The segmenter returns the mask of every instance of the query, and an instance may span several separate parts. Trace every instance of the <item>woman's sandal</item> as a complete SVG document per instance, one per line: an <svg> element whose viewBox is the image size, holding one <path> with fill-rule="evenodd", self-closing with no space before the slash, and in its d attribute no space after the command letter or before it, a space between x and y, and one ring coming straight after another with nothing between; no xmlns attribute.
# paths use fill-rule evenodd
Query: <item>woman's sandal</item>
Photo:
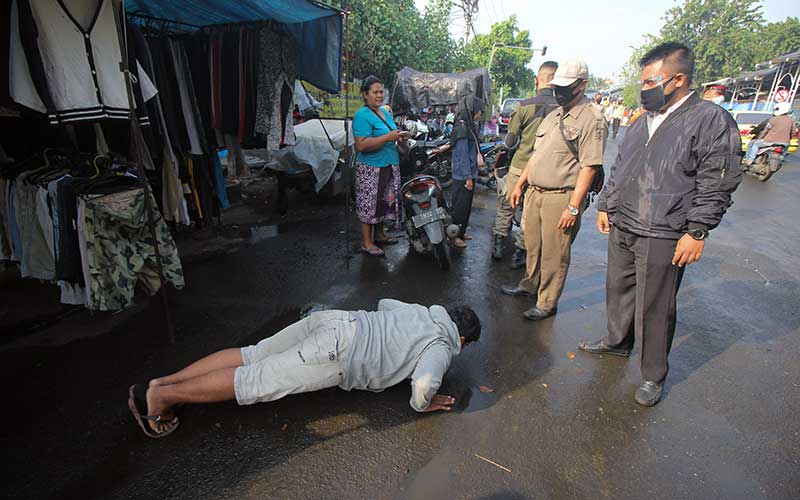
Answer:
<svg viewBox="0 0 800 500"><path fill-rule="evenodd" d="M175 424L169 429L160 433L154 431L146 422L151 421L159 423L166 421L169 417L164 415L147 415L146 390L146 386L135 384L129 387L128 407L137 423L145 435L148 437L156 439L165 437L173 433L178 427L180 423L178 417L173 417L170 423Z"/></svg>
<svg viewBox="0 0 800 500"><path fill-rule="evenodd" d="M361 252L374 257L385 257L385 253L382 249L375 247L377 248L368 249L364 247L361 247Z"/></svg>
<svg viewBox="0 0 800 500"><path fill-rule="evenodd" d="M466 248L467 244L464 240L460 238L457 238L453 240L453 246L457 248Z"/></svg>

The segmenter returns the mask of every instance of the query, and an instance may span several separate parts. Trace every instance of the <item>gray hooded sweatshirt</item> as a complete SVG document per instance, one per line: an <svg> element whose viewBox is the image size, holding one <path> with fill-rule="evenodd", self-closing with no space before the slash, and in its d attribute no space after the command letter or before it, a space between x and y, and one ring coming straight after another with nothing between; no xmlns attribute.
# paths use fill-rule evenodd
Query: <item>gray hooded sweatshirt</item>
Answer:
<svg viewBox="0 0 800 500"><path fill-rule="evenodd" d="M404 303L393 299L381 299L375 312L359 311L350 313L357 323L356 335L344 359L343 382L338 386L345 390L358 389L379 392L410 378L412 389L410 404L415 411L425 410L440 387L443 377L453 357L460 353L461 345L457 327L443 306L434 305L429 308L421 305Z"/></svg>

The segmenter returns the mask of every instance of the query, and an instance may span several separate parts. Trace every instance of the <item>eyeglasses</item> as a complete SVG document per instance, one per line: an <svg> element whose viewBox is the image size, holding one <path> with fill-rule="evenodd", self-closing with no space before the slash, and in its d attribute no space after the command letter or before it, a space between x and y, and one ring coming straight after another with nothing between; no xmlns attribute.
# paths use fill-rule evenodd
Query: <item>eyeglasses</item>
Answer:
<svg viewBox="0 0 800 500"><path fill-rule="evenodd" d="M665 81L668 81L676 77L679 73L669 77L657 76L650 79L646 79L638 81L639 86L649 88L655 87Z"/></svg>

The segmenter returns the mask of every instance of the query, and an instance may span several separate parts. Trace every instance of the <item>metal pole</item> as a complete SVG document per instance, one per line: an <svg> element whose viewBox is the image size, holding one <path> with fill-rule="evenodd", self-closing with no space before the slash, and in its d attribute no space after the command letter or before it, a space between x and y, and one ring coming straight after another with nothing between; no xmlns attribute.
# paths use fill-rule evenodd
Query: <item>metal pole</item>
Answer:
<svg viewBox="0 0 800 500"><path fill-rule="evenodd" d="M780 81L782 80L783 74L784 63L781 62L772 83L768 96L766 106L769 107L769 105L774 99L774 95L777 90Z"/></svg>
<svg viewBox="0 0 800 500"><path fill-rule="evenodd" d="M140 184L144 193L144 199L150 233L153 243L161 287L160 288L163 303L168 340L171 344L175 344L174 331L167 294L166 281L163 270L163 265L155 227L155 215L152 200L152 194L143 164L139 157L136 162ZM121 25L118 29L122 42L121 53L122 57L121 66L125 82L130 114L131 135L142 136L139 124L135 114L135 101L133 97L132 84L128 56L127 31L126 23L127 19L123 0L119 0L120 12L119 21ZM141 145L146 148L146 144Z"/></svg>
<svg viewBox="0 0 800 500"><path fill-rule="evenodd" d="M345 91L344 96L345 101L344 106L345 114L344 121L345 143L345 151L347 154L346 166L349 170L349 174L346 178L345 222L346 262L346 269L349 270L350 262L351 243L350 238L350 206L352 191L352 182L355 175L354 166L354 151L350 150L349 137L349 92ZM345 56L343 71L344 88L349 90L349 81L351 77L349 70L350 59L349 46L349 11L343 11L341 15L343 16L344 32L344 58Z"/></svg>
<svg viewBox="0 0 800 500"><path fill-rule="evenodd" d="M759 93L761 92L761 88L763 83L763 77L760 81L759 79L758 87L756 89L755 97L753 102L751 105L750 111L752 111L756 110L756 106L758 101Z"/></svg>

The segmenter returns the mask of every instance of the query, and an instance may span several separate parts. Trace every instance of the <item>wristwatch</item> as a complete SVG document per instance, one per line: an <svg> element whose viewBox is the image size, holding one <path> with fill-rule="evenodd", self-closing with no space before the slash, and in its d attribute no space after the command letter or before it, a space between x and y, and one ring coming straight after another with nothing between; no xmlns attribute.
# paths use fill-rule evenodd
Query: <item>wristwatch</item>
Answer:
<svg viewBox="0 0 800 500"><path fill-rule="evenodd" d="M577 216L581 213L580 212L579 208L575 207L569 204L567 208L569 213L572 216Z"/></svg>
<svg viewBox="0 0 800 500"><path fill-rule="evenodd" d="M687 232L692 238L698 241L702 241L706 239L709 234L708 230L700 228L694 227L696 228L689 228Z"/></svg>

